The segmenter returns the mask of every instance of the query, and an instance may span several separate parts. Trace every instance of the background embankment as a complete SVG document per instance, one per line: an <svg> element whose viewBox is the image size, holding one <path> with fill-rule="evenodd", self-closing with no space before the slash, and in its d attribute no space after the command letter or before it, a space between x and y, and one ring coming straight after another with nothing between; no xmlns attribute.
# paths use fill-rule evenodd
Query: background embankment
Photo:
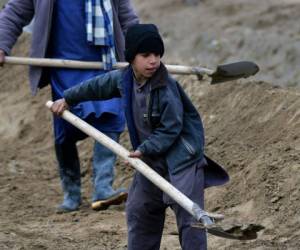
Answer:
<svg viewBox="0 0 300 250"><path fill-rule="evenodd" d="M199 5L187 5L181 0L147 1L133 0L142 21L157 23L164 37L166 45L164 62L172 64L197 65L212 68L219 64L242 60L250 60L259 64L261 71L250 79L210 86L207 80L199 81L193 76L176 76L185 89L202 116L206 132L206 153L225 167L231 175L231 181L223 187L209 189L206 193L206 210L225 213L229 221L237 221L261 224L266 228L260 232L257 240L246 242L227 240L209 236L209 249L250 249L265 250L300 249L300 187L300 101L299 78L300 30L297 21L300 10L300 1L292 0L253 1L237 0L220 1L214 0L199 1ZM61 201L62 196L53 148L51 114L44 105L51 97L49 87L42 89L35 98L30 95L26 66L5 66L0 72L0 245L0 249L126 249L126 229L124 207L114 207L102 212L93 212L89 206L91 191L91 165L92 139L78 142L82 169L83 203L80 211L64 215L54 214L56 205ZM180 249L175 220L169 210L161 248L169 250ZM116 173L116 185L129 186L134 171L119 161ZM31 36L24 33L13 50L13 55L27 56ZM130 149L128 137L124 132L121 143Z"/></svg>

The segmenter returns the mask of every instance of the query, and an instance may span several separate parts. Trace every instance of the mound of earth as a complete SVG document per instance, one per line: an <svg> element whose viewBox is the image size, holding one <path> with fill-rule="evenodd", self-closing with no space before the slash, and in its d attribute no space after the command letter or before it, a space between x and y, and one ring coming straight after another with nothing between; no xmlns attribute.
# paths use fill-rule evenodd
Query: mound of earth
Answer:
<svg viewBox="0 0 300 250"><path fill-rule="evenodd" d="M300 214L299 210L300 156L300 92L298 87L299 73L296 69L299 64L299 37L300 31L295 21L300 7L299 0L263 1L254 0L200 1L196 6L186 5L180 0L150 1L134 0L136 7L143 21L157 23L166 41L166 54L163 61L170 63L206 66L212 68L217 64L241 60L252 60L259 64L261 70L258 75L250 79L216 85L210 85L207 79L200 81L194 76L176 76L192 99L202 116L206 132L206 153L225 167L231 175L231 182L222 187L208 189L206 193L206 209L210 211L224 213L229 222L258 223L266 228L259 232L258 239L244 242L224 239L209 236L209 249L300 249ZM51 115L44 104L51 97L49 88L42 89L37 96L31 97L28 85L27 68L23 66L5 66L0 72L0 158L0 249L126 249L126 240L127 234L125 221L124 206L111 208L102 212L93 212L89 206L91 191L91 166L92 140L88 139L78 143L82 168L83 204L80 210L70 214L58 215L53 212L62 197L53 147ZM180 249L175 219L169 210L161 249ZM128 187L134 171L119 160L117 167L115 185ZM14 55L27 56L30 35L23 34L13 52ZM130 149L127 132L123 134L121 144Z"/></svg>

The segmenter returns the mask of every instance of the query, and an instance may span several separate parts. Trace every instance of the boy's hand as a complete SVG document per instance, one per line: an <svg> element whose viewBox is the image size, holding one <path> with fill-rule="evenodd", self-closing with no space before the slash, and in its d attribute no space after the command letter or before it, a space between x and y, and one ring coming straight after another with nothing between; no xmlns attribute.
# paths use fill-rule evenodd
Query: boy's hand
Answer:
<svg viewBox="0 0 300 250"><path fill-rule="evenodd" d="M64 98L60 99L56 101L55 101L51 107L51 111L56 115L61 116L63 112L67 109L69 109L69 105L66 102Z"/></svg>
<svg viewBox="0 0 300 250"><path fill-rule="evenodd" d="M135 150L134 152L130 152L129 157L134 158L141 158L142 154L139 150Z"/></svg>
<svg viewBox="0 0 300 250"><path fill-rule="evenodd" d="M2 67L4 63L5 59L5 53L1 48L0 51L0 67Z"/></svg>
<svg viewBox="0 0 300 250"><path fill-rule="evenodd" d="M142 154L139 150L135 150L137 151L131 152L129 153L128 157L133 158L141 158ZM129 161L125 161L126 166L130 166L130 165Z"/></svg>

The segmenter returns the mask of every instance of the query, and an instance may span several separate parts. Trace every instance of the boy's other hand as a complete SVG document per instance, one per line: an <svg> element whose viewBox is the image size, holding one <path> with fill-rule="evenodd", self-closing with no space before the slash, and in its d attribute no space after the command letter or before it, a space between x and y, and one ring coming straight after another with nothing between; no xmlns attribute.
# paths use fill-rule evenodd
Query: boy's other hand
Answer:
<svg viewBox="0 0 300 250"><path fill-rule="evenodd" d="M133 152L130 152L129 157L134 158L141 158L142 154L139 150L137 150Z"/></svg>
<svg viewBox="0 0 300 250"><path fill-rule="evenodd" d="M139 150L135 150L137 151L131 152L129 153L128 157L133 158L141 158L142 154ZM130 166L129 160L128 162L126 159L125 164L126 166Z"/></svg>
<svg viewBox="0 0 300 250"><path fill-rule="evenodd" d="M69 105L66 102L64 98L60 99L56 101L55 101L51 107L51 111L56 115L61 116L63 112L67 109L69 109Z"/></svg>
<svg viewBox="0 0 300 250"><path fill-rule="evenodd" d="M5 53L1 48L0 51L0 67L2 67L4 63L5 59Z"/></svg>

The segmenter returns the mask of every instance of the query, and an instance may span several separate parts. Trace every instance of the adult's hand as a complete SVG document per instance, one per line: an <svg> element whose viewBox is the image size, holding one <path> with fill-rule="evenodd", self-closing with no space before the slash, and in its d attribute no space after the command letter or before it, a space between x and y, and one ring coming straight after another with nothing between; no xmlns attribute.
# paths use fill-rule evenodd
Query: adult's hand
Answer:
<svg viewBox="0 0 300 250"><path fill-rule="evenodd" d="M69 109L69 105L66 102L64 98L58 100L53 103L50 109L55 115L61 116L63 112L67 109Z"/></svg>
<svg viewBox="0 0 300 250"><path fill-rule="evenodd" d="M2 67L4 63L5 59L5 53L1 48L0 51L0 67Z"/></svg>

